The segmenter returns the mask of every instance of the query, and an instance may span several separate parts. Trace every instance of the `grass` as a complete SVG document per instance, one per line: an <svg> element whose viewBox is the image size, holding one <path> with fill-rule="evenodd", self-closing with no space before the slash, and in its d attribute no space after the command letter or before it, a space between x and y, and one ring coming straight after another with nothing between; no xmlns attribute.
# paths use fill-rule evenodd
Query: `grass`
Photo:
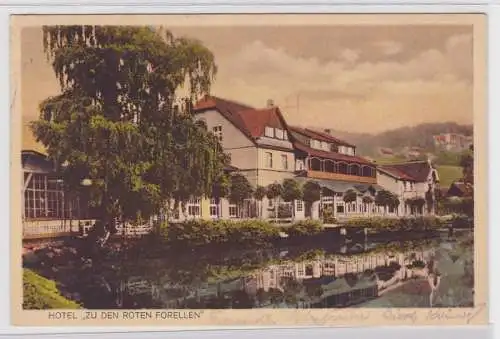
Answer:
<svg viewBox="0 0 500 339"><path fill-rule="evenodd" d="M449 187L455 180L459 179L463 176L462 172L462 168L460 166L442 165L441 165L437 167L437 168L440 180L440 183L441 187Z"/></svg>
<svg viewBox="0 0 500 339"><path fill-rule="evenodd" d="M399 163L404 162L409 160L405 158L398 156L389 156L385 157L372 157L373 160L378 164L382 165L386 165L395 163Z"/></svg>
<svg viewBox="0 0 500 339"><path fill-rule="evenodd" d="M23 309L77 309L81 306L72 301L67 299L60 294L55 282L47 279L39 275L28 269L23 269Z"/></svg>

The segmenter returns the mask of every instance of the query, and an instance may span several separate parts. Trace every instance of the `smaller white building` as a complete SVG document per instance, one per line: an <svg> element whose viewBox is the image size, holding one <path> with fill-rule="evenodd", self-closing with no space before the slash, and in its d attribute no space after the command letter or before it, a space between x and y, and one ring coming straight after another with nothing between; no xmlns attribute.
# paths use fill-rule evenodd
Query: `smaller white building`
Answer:
<svg viewBox="0 0 500 339"><path fill-rule="evenodd" d="M391 214L401 216L435 214L435 193L439 186L439 178L438 171L433 166L430 161L411 161L409 162L377 166L377 183L386 190L394 194L399 197L400 203L397 209L388 211Z"/></svg>

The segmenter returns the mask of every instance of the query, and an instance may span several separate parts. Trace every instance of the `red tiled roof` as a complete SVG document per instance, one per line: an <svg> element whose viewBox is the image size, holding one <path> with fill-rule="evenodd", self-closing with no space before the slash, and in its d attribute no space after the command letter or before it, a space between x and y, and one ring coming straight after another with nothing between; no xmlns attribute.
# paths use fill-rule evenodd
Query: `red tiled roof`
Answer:
<svg viewBox="0 0 500 339"><path fill-rule="evenodd" d="M213 96L207 96L198 102L194 107L195 112L200 112L211 109L217 110L228 120L248 137L253 140L255 138L263 135L266 126L285 129L285 122L278 107L259 109L243 104L228 100Z"/></svg>
<svg viewBox="0 0 500 339"><path fill-rule="evenodd" d="M395 164L391 164L380 166L379 168L399 178L407 180L413 180L417 182L426 182L432 167L427 161L412 161L410 162Z"/></svg>
<svg viewBox="0 0 500 339"><path fill-rule="evenodd" d="M253 137L258 137L263 135L266 126L284 129L283 125L277 113L277 108L268 108L266 109L254 109L244 110L239 112L240 117L245 125L247 129Z"/></svg>
<svg viewBox="0 0 500 339"><path fill-rule="evenodd" d="M377 167L383 172L389 175L398 179L401 179L413 181L416 180L405 173L398 169L390 166L387 166L383 165L385 166L381 166Z"/></svg>
<svg viewBox="0 0 500 339"><path fill-rule="evenodd" d="M235 102L212 96L205 96L204 98L197 102L193 109L196 112L201 112L207 110L213 109L218 111L228 120L243 133L252 140L252 133L247 129L246 125L241 117L238 113L241 111L254 109L253 107L243 104Z"/></svg>
<svg viewBox="0 0 500 339"><path fill-rule="evenodd" d="M306 128L304 128L296 126L289 126L289 129L295 132L306 136L315 139L322 141L334 143L344 146L356 147L353 145L347 142L334 137L326 133L321 132Z"/></svg>
<svg viewBox="0 0 500 339"><path fill-rule="evenodd" d="M343 154L313 149L298 142L294 143L295 148L306 153L310 155L319 157L338 161L355 162L361 164L367 164L376 165L366 159L356 156L351 156Z"/></svg>

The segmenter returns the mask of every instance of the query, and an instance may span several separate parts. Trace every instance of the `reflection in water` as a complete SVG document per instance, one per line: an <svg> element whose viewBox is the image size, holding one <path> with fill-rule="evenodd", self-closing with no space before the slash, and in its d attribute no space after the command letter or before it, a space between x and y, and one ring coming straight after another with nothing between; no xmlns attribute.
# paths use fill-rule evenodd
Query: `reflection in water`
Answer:
<svg viewBox="0 0 500 339"><path fill-rule="evenodd" d="M384 243L351 243L343 246L307 245L300 247L275 248L241 251L216 251L154 252L147 248L140 254L111 252L105 259L82 263L75 259L57 263L57 268L48 266L43 273L51 279L59 282L68 298L83 302L83 306L88 309L187 308L322 308L347 307L472 307L474 282L473 265L473 236L470 232L457 236L415 241Z"/></svg>
<svg viewBox="0 0 500 339"><path fill-rule="evenodd" d="M303 308L362 307L461 307L472 306L473 274L472 235L468 234L457 239L437 239L432 241L385 244L352 244L347 248L296 248L265 250L242 253L219 253L217 257L201 255L151 260L139 264L129 263L135 269L121 268L118 276L109 274L105 285L113 286L114 307L123 308L263 308Z"/></svg>

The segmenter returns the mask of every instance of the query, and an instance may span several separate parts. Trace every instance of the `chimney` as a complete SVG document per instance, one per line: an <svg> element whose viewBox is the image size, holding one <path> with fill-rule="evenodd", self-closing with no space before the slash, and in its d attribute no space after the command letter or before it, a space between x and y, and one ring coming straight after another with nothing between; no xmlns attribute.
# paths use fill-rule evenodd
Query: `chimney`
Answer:
<svg viewBox="0 0 500 339"><path fill-rule="evenodd" d="M274 100L270 99L268 99L267 102L266 106L267 108L271 108L274 107Z"/></svg>
<svg viewBox="0 0 500 339"><path fill-rule="evenodd" d="M324 129L324 131L325 133L330 135L331 133L331 129Z"/></svg>

